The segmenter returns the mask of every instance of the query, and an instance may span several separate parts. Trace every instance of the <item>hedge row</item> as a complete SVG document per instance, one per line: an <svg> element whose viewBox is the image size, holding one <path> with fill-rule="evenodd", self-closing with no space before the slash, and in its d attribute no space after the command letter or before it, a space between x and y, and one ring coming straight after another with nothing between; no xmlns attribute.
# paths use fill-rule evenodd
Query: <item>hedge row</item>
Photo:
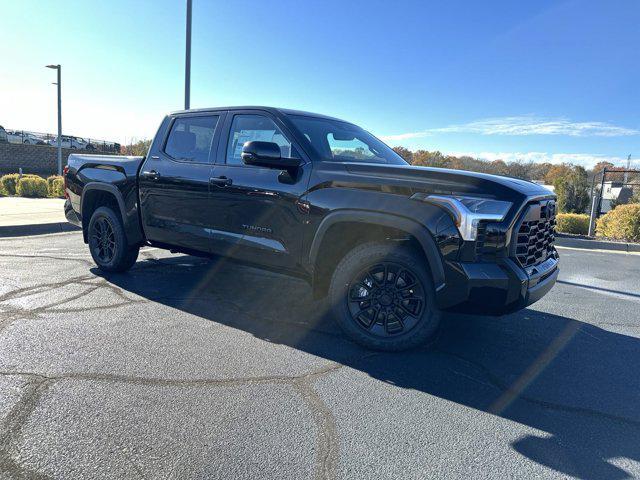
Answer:
<svg viewBox="0 0 640 480"><path fill-rule="evenodd" d="M49 197L64 198L65 193L64 184L64 180L62 176L53 175L47 178L47 182L48 192Z"/></svg>
<svg viewBox="0 0 640 480"><path fill-rule="evenodd" d="M0 184L2 188L4 194L9 195L17 195L17 185L18 181L21 177L19 174L8 174L0 177ZM35 178L42 179L39 176L31 174L21 175L23 179L28 178Z"/></svg>
<svg viewBox="0 0 640 480"><path fill-rule="evenodd" d="M556 215L556 231L563 233L587 235L588 234L589 220L589 215L584 214L566 213L561 213Z"/></svg>
<svg viewBox="0 0 640 480"><path fill-rule="evenodd" d="M23 176L16 184L16 194L25 197L35 197L40 198L49 196L48 195L47 181L40 177L27 177Z"/></svg>
<svg viewBox="0 0 640 480"><path fill-rule="evenodd" d="M603 216L599 218L596 227L596 235L614 239L635 242L640 242L640 204L626 204L618 206Z"/></svg>
<svg viewBox="0 0 640 480"><path fill-rule="evenodd" d="M46 180L37 175L29 174L25 174L21 176L18 174L8 174L0 177L0 195L17 195L27 197L36 197L40 198L47 197L55 197L60 198L64 197L64 181L62 176L49 176Z"/></svg>
<svg viewBox="0 0 640 480"><path fill-rule="evenodd" d="M598 219L596 226L596 235L602 237L618 240L634 242L640 242L640 204L626 204L618 206ZM558 214L556 218L556 230L562 233L577 234L588 235L589 216L585 214Z"/></svg>

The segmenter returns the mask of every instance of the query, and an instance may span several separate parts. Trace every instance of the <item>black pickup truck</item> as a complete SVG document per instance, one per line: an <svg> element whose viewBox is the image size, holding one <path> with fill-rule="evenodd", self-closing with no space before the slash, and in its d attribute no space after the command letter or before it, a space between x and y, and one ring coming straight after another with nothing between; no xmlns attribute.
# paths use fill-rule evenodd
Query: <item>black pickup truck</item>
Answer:
<svg viewBox="0 0 640 480"><path fill-rule="evenodd" d="M297 276L309 282L317 298L326 297L338 323L352 339L372 349L397 350L416 346L435 334L441 311L458 311L498 315L520 309L540 299L554 284L558 274L558 256L554 246L555 196L532 182L471 172L411 166L385 144L355 124L322 115L265 107L235 107L181 111L165 116L145 158L71 154L65 172L67 220L82 227L85 240L98 267L107 272L123 272L135 264L140 246L151 245L189 254L225 258Z"/></svg>

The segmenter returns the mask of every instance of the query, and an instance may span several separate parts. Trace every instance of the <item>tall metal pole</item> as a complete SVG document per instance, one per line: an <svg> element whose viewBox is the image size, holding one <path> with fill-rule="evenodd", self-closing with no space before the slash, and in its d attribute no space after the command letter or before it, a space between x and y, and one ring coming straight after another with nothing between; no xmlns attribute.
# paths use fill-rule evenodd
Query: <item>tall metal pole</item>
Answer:
<svg viewBox="0 0 640 480"><path fill-rule="evenodd" d="M628 174L630 169L631 163L631 154L629 154L627 159L626 170L624 173L623 182L623 187L627 184L628 180Z"/></svg>
<svg viewBox="0 0 640 480"><path fill-rule="evenodd" d="M588 231L588 236L594 236L595 232L597 219L600 213L602 204L602 198L604 190L604 186L606 177L607 169L605 166L602 171L602 178L600 184L600 189L597 193L597 197L595 196L592 197L592 205L590 217L590 221ZM595 182L595 175L594 180Z"/></svg>
<svg viewBox="0 0 640 480"><path fill-rule="evenodd" d="M58 128L57 143L58 175L62 175L62 149L61 144L62 126L61 103L61 65L59 64L55 65L51 64L52 65L46 65L46 68L54 69L57 70L57 82L53 83L57 86L57 96L58 118Z"/></svg>
<svg viewBox="0 0 640 480"><path fill-rule="evenodd" d="M192 7L192 0L187 0L186 25L186 44L185 67L185 110L188 110L190 107L190 80L191 58L191 29Z"/></svg>
<svg viewBox="0 0 640 480"><path fill-rule="evenodd" d="M59 64L57 67L57 91L58 113L58 129L57 146L58 168L58 175L62 175L62 150L61 146L62 126L61 103L61 67Z"/></svg>

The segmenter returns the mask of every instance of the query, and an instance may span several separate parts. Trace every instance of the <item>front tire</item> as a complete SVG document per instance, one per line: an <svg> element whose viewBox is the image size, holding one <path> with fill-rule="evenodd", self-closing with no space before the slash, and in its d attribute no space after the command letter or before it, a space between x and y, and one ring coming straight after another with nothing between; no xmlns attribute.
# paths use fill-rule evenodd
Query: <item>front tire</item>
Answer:
<svg viewBox="0 0 640 480"><path fill-rule="evenodd" d="M414 348L425 343L434 336L438 328L441 316L435 302L435 295L431 275L423 257L413 249L393 243L368 243L356 247L345 255L334 271L329 290L329 299L338 324L351 339L369 349L388 351L398 351Z"/></svg>
<svg viewBox="0 0 640 480"><path fill-rule="evenodd" d="M110 207L99 207L93 214L90 220L88 228L88 239L90 252L97 266L102 270L106 272L122 272L131 268L136 262L139 251L139 246L130 246L127 241L121 219Z"/></svg>

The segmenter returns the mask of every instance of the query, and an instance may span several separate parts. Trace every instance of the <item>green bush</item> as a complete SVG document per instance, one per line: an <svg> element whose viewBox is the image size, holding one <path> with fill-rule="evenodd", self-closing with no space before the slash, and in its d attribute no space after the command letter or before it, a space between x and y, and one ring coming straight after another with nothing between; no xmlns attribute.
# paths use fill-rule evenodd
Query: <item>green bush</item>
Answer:
<svg viewBox="0 0 640 480"><path fill-rule="evenodd" d="M65 193L64 188L64 180L62 176L53 175L47 178L48 196L56 198L63 198Z"/></svg>
<svg viewBox="0 0 640 480"><path fill-rule="evenodd" d="M19 179L16 185L16 194L25 197L36 197L40 198L47 197L48 195L47 181L41 177L35 176L24 176Z"/></svg>
<svg viewBox="0 0 640 480"><path fill-rule="evenodd" d="M0 182L1 190L7 195L16 195L17 191L17 183L19 178L41 178L37 175L31 174L24 174L20 177L21 174L7 174L0 177Z"/></svg>
<svg viewBox="0 0 640 480"><path fill-rule="evenodd" d="M640 242L640 204L627 204L625 205L620 205L603 216L598 220L596 228L596 235L621 240Z"/></svg>
<svg viewBox="0 0 640 480"><path fill-rule="evenodd" d="M16 184L19 178L19 174L8 174L0 177L0 183L4 192L8 195L16 195Z"/></svg>
<svg viewBox="0 0 640 480"><path fill-rule="evenodd" d="M587 235L588 234L589 220L589 215L585 214L565 213L559 213L556 217L556 230L563 233Z"/></svg>

